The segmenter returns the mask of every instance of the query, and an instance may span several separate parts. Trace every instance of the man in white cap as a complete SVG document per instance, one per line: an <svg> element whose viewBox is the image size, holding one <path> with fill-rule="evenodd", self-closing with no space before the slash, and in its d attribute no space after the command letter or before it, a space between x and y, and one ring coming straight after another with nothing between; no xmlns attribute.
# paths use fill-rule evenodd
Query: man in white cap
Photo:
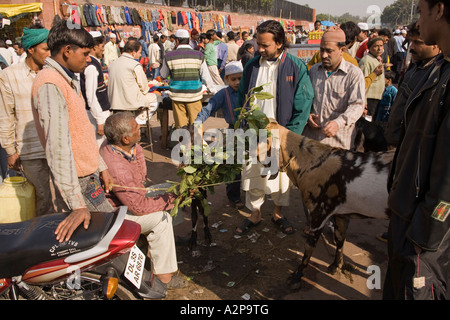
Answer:
<svg viewBox="0 0 450 320"><path fill-rule="evenodd" d="M119 50L117 44L117 38L115 34L112 32L109 36L110 40L104 47L104 65L109 66L111 62L118 58L119 54Z"/></svg>
<svg viewBox="0 0 450 320"><path fill-rule="evenodd" d="M363 23L361 22L357 24L358 26L361 30L360 34L358 36L358 40L360 44L357 52L355 58L359 61L368 51L367 47L367 43L369 39L369 27L367 23Z"/></svg>
<svg viewBox="0 0 450 320"><path fill-rule="evenodd" d="M406 55L406 51L402 44L405 42L406 32L406 30L402 29L398 35L397 33L394 37L395 41L395 52L393 64L394 64L394 70L396 74L394 81L394 83L398 83L398 82L400 78L403 61L404 60Z"/></svg>
<svg viewBox="0 0 450 320"><path fill-rule="evenodd" d="M8 64L7 67L13 64L13 58L11 52L9 51L5 42L5 40L1 39L0 40L0 54L7 63Z"/></svg>
<svg viewBox="0 0 450 320"><path fill-rule="evenodd" d="M103 129L104 124L110 113L110 104L108 96L107 86L105 82L101 61L104 53L105 42L105 38L100 31L91 31L90 33L94 40L94 46L90 52L90 56L91 60L84 71L80 76L81 80L81 88L88 112L88 116L96 131L96 137L99 147L105 138Z"/></svg>
<svg viewBox="0 0 450 320"><path fill-rule="evenodd" d="M192 49L189 43L190 42L189 31L182 29L178 29L175 34L176 40L176 49L166 53L165 64L161 71L161 75L165 78L170 77L169 89L170 91L169 95L172 101L175 124L177 128L179 128L193 123L202 108L202 83L200 73L201 66L204 60L204 55L199 51Z"/></svg>
<svg viewBox="0 0 450 320"><path fill-rule="evenodd" d="M13 43L10 39L6 40L7 49L10 51L12 58L12 64L17 64L19 60L19 57L15 51L14 46L13 48Z"/></svg>

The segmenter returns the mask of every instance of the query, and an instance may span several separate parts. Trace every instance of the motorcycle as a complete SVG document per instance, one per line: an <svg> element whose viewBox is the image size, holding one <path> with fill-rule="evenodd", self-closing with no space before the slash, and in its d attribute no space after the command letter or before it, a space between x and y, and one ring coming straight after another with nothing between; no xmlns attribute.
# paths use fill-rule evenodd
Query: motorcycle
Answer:
<svg viewBox="0 0 450 320"><path fill-rule="evenodd" d="M51 214L16 223L0 224L0 299L55 300L135 300L147 298L160 299L166 297L167 289L150 271L149 260L138 245L141 230L139 224L125 219L127 207L121 206L114 213L92 212L89 228L85 229L81 226L76 229L69 241L58 243L54 232L59 223L67 216L63 213Z"/></svg>

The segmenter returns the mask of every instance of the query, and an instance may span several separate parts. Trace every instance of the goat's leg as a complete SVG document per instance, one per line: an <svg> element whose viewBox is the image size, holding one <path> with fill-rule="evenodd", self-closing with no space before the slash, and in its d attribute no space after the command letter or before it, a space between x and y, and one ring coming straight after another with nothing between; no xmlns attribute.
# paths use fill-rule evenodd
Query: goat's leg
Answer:
<svg viewBox="0 0 450 320"><path fill-rule="evenodd" d="M205 241L207 245L210 245L212 242L212 236L209 228L208 217L204 215L203 211L202 209L202 213L204 224L204 229Z"/></svg>
<svg viewBox="0 0 450 320"><path fill-rule="evenodd" d="M303 270L308 266L313 253L316 247L318 240L322 234L323 228L310 232L305 243L305 250L303 258L297 270L293 273L289 279L289 283L291 290L296 290L300 287L301 283L301 279L303 276Z"/></svg>
<svg viewBox="0 0 450 320"><path fill-rule="evenodd" d="M212 242L212 236L209 227L209 221L208 217L204 214L204 209L201 203L199 201L199 209L201 214L203 218L204 226L204 231L205 241L207 245L210 245ZM200 191L204 199L207 199L207 190L203 188L201 188Z"/></svg>
<svg viewBox="0 0 450 320"><path fill-rule="evenodd" d="M334 274L343 267L343 248L346 237L347 226L349 218L344 215L335 215L335 221L334 236L336 244L336 248L335 259L333 263L328 267L328 273Z"/></svg>
<svg viewBox="0 0 450 320"><path fill-rule="evenodd" d="M202 205L198 203L198 200L194 198L191 204L191 217L192 225L191 238L189 244L189 250L193 250L196 247L197 243L197 234L198 220L198 216L199 204L200 206Z"/></svg>

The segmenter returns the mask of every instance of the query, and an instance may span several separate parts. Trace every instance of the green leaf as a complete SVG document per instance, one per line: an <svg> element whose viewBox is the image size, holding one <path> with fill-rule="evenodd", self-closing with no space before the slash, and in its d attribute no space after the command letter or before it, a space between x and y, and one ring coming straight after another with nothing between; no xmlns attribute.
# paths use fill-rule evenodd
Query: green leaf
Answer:
<svg viewBox="0 0 450 320"><path fill-rule="evenodd" d="M260 100L264 100L271 99L274 97L272 94L265 92L260 92L255 94L256 99Z"/></svg>
<svg viewBox="0 0 450 320"><path fill-rule="evenodd" d="M207 216L209 215L210 211L210 206L206 198L203 198L202 201L202 206L204 210L204 215Z"/></svg>
<svg viewBox="0 0 450 320"><path fill-rule="evenodd" d="M191 174L195 172L196 171L198 170L192 166L187 166L182 169L187 173Z"/></svg>

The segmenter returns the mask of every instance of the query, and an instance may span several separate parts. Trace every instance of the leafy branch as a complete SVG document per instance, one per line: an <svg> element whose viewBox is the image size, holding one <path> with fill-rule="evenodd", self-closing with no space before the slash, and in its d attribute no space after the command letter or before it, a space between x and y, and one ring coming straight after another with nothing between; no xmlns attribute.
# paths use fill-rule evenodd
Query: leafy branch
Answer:
<svg viewBox="0 0 450 320"><path fill-rule="evenodd" d="M210 214L210 206L206 198L203 197L201 189L205 189L211 193L214 193L214 187L221 184L235 181L236 177L242 170L242 165L237 162L237 139L234 140L233 147L233 152L227 152L225 143L217 147L213 147L204 144L200 146L193 144L189 150L184 150L189 155L191 160L190 164L179 167L177 174L180 178L180 182L175 182L169 181L173 185L166 191L175 194L174 206L171 212L171 216L176 216L180 208L191 205L194 198L200 201L204 210L205 215ZM235 110L239 112L234 128L236 130L242 127L244 130L253 129L257 132L261 129L265 129L269 121L266 115L255 101L262 100L272 99L273 95L263 91L265 85L261 85L250 90L246 96L243 107ZM195 163L192 157L200 152L203 156L209 154L219 161L202 161L202 163ZM248 149L244 150L246 161L248 158ZM234 155L233 162L228 159L231 155Z"/></svg>

